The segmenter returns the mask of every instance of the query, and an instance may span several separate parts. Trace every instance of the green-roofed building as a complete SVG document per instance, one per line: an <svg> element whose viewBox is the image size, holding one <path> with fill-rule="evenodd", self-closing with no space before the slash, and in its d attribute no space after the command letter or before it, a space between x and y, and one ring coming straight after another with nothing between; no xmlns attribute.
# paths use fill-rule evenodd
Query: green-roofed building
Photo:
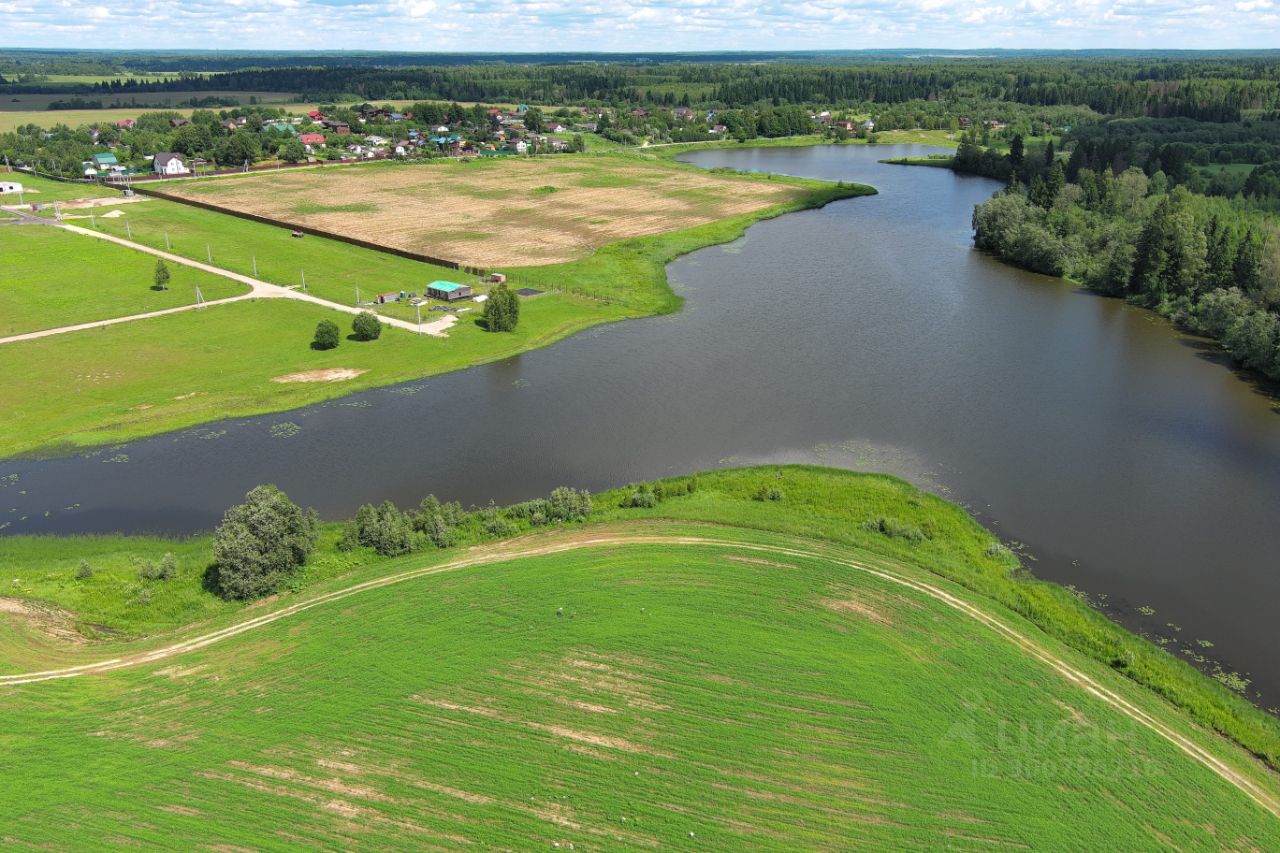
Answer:
<svg viewBox="0 0 1280 853"><path fill-rule="evenodd" d="M453 301L470 297L473 293L471 286L441 280L437 280L427 286L427 297L448 301Z"/></svg>

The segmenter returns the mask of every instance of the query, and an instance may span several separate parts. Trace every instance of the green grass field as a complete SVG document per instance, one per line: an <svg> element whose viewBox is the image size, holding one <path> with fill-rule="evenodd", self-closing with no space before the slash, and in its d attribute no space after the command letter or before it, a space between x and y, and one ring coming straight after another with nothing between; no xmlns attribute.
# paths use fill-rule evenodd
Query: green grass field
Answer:
<svg viewBox="0 0 1280 853"><path fill-rule="evenodd" d="M171 279L167 291L153 290L155 258L147 254L50 227L25 226L0 229L0 255L4 256L6 284L0 291L0 337L33 331L193 304L197 285L206 301L245 293L249 288L229 279L176 264L169 264Z"/></svg>
<svg viewBox="0 0 1280 853"><path fill-rule="evenodd" d="M320 307L259 300L0 347L0 396L11 402L9 417L0 420L0 458L31 452L51 453L131 439L213 420L288 409L363 389L464 368L549 344L592 325L677 310L681 302L666 282L665 263L684 253L737 238L751 223L792 210L871 192L870 188L793 180L808 191L796 201L678 231L614 242L583 259L562 264L507 269L510 285L548 291L522 303L521 324L515 333L489 334L477 325L478 305L439 340L389 328L380 341L367 345L346 342L328 353L309 348L316 323L334 314ZM353 303L357 283L365 299L381 291L421 291L435 278L469 281L451 270L316 237L293 239L286 230L158 199L123 206L125 217L96 220L96 230L124 237L127 221L136 242L164 249L166 233L172 252L204 262L208 245L216 266L251 275L255 256L259 278L288 286L300 283L304 268L309 293L338 302ZM270 379L285 374L331 367L368 371L342 383L279 384ZM408 305L377 306L386 314L412 320L416 313ZM37 368L45 378L38 384L20 380ZM58 395L73 394L80 404L69 408ZM335 315L342 329L349 328L349 316Z"/></svg>
<svg viewBox="0 0 1280 853"><path fill-rule="evenodd" d="M4 173L6 180L13 180L22 184L24 189L23 198L27 204L36 204L85 198L119 197L120 193L91 183L73 183L57 181L21 172ZM15 194L7 194L0 198L0 204L16 206L19 202L19 196Z"/></svg>
<svg viewBox="0 0 1280 853"><path fill-rule="evenodd" d="M150 846L432 848L470 843L484 848L592 850L656 846L684 849L972 849L1005 846L1057 849L1271 849L1280 843L1280 821L1159 733L1187 739L1274 799L1277 779L1220 737L1193 726L1155 696L1047 636L1013 613L929 571L935 561L981 575L1008 563L986 553L992 539L957 508L886 477L790 468L705 473L695 495L669 499L653 510L618 510L616 493L597 497L597 522L464 552L433 552L389 561L356 552L349 572L318 574L304 589L239 613L228 606L165 612L159 620L108 612L136 628L196 616L203 624L140 641L102 640L74 647L0 613L0 666L6 672L129 656L332 594L335 598L196 650L99 674L0 688L0 744L12 769L0 786L1 836L8 847ZM63 540L109 574L128 574L120 554L178 553L183 570L171 584L193 590L205 541ZM55 575L70 589L70 563L35 538L4 542L6 573ZM927 530L929 538L909 545L846 520L888 514ZM763 482L780 486L782 500L762 503L748 497ZM1149 716L1146 726L1102 698L1114 694ZM1028 646L994 629L974 612L997 620ZM136 610L172 600L159 592ZM449 568L463 554L479 565Z"/></svg>
<svg viewBox="0 0 1280 853"><path fill-rule="evenodd" d="M33 451L60 452L189 426L218 419L294 408L366 388L454 370L535 348L611 315L589 300L569 297L526 301L517 332L491 335L464 319L445 340L388 327L377 341L362 343L344 339L336 350L316 351L309 347L318 321L332 318L347 335L352 317L312 304L285 300L259 299L0 346L0 398L6 401L6 417L0 420L0 455L9 456ZM332 367L368 371L345 382L276 383L272 377Z"/></svg>

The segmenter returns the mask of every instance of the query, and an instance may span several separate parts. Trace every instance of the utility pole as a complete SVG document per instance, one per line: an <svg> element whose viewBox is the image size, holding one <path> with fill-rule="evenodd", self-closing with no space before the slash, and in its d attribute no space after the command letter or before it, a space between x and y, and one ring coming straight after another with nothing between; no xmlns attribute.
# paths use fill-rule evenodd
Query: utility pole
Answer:
<svg viewBox="0 0 1280 853"><path fill-rule="evenodd" d="M96 229L96 220L94 212L92 206L90 209L91 224L91 228Z"/></svg>
<svg viewBox="0 0 1280 853"><path fill-rule="evenodd" d="M206 246L207 254L207 262L212 265L212 260L211 249L210 245L207 242Z"/></svg>
<svg viewBox="0 0 1280 853"><path fill-rule="evenodd" d="M169 236L166 231L164 234L165 241L166 251L171 251L171 245Z"/></svg>
<svg viewBox="0 0 1280 853"><path fill-rule="evenodd" d="M306 292L307 288L305 277L305 270L300 270L301 276L301 286L303 291Z"/></svg>
<svg viewBox="0 0 1280 853"><path fill-rule="evenodd" d="M256 256L253 256L252 261L253 277L256 278L258 277L258 273L256 260Z"/></svg>
<svg viewBox="0 0 1280 853"><path fill-rule="evenodd" d="M196 298L196 304L199 305L203 304L205 301L200 290L199 286L197 285L195 290Z"/></svg>
<svg viewBox="0 0 1280 853"><path fill-rule="evenodd" d="M126 226L127 236L130 241L134 240L133 239L131 231L131 226L128 220L126 220Z"/></svg>
<svg viewBox="0 0 1280 853"><path fill-rule="evenodd" d="M418 334L422 334L421 307L421 302L416 305L417 316Z"/></svg>
<svg viewBox="0 0 1280 853"><path fill-rule="evenodd" d="M355 287L356 293L356 304L357 308L361 304L358 283Z"/></svg>

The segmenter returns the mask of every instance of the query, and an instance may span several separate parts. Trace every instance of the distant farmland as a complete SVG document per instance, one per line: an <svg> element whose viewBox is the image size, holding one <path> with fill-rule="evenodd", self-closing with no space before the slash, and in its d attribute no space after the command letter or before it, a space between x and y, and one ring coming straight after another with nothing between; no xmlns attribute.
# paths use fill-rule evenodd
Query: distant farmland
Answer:
<svg viewBox="0 0 1280 853"><path fill-rule="evenodd" d="M573 260L620 239L681 229L795 200L804 190L786 183L701 172L671 164L626 157L511 158L499 160L298 171L171 185L168 192L231 209L343 234L382 245L479 266L548 264Z"/></svg>

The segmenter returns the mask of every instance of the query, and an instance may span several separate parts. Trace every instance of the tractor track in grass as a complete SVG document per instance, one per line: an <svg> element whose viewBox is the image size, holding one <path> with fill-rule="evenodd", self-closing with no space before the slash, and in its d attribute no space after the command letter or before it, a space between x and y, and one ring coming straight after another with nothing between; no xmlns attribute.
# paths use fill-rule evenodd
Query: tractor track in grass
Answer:
<svg viewBox="0 0 1280 853"><path fill-rule="evenodd" d="M1160 736L1243 793L1276 818L1280 820L1280 798L1189 737L1079 669L1035 639L1010 626L997 617L939 587L884 569L845 559L822 551L690 535L600 533L576 533L533 545L527 539L497 547L475 549L481 552L433 566L408 570L326 593L236 624L154 650L76 666L22 674L0 675L0 688L106 673L119 669L140 666L187 654L308 610L364 592L444 572L519 559L546 556L587 548L635 545L702 546L737 549L800 558L821 560L849 568L929 597L978 622L1039 661L1063 679Z"/></svg>

